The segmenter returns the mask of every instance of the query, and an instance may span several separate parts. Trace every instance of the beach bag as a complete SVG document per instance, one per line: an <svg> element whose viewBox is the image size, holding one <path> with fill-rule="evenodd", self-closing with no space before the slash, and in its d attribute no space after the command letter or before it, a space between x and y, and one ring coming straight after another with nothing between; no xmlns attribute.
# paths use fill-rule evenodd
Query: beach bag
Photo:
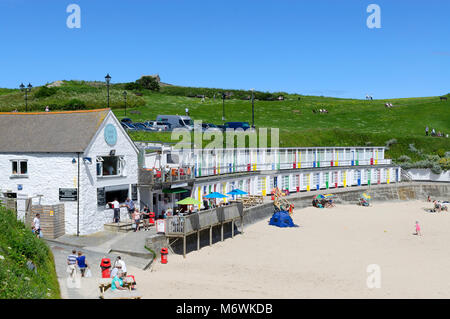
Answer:
<svg viewBox="0 0 450 319"><path fill-rule="evenodd" d="M88 267L85 272L85 277L90 278L88 277L92 277L92 274L90 269Z"/></svg>

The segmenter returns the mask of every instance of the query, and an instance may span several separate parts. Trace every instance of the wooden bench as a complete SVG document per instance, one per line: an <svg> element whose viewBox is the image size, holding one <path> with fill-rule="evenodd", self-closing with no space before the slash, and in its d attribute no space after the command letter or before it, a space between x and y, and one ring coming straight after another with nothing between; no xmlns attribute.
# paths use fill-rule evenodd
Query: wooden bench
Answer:
<svg viewBox="0 0 450 319"><path fill-rule="evenodd" d="M128 290L115 290L117 291L108 290L99 297L102 299L140 299L142 298L142 294L141 294L135 290L132 291Z"/></svg>
<svg viewBox="0 0 450 319"><path fill-rule="evenodd" d="M112 278L100 278L99 283L100 294L104 294L107 289L111 287L112 282ZM124 284L123 282L124 287L127 287L131 292L131 287L134 282L132 278L131 277L127 277L123 280Z"/></svg>

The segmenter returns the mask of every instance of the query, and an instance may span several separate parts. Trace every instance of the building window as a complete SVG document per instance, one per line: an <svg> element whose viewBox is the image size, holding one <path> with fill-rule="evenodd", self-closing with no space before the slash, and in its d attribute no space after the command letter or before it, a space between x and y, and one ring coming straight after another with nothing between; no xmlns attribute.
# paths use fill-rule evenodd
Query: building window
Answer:
<svg viewBox="0 0 450 319"><path fill-rule="evenodd" d="M125 165L125 161L123 156L103 156L101 157L97 157L96 166L97 176L123 176L124 169Z"/></svg>
<svg viewBox="0 0 450 319"><path fill-rule="evenodd" d="M11 161L12 165L12 170L11 172L13 176L27 176L28 174L27 160L13 160Z"/></svg>

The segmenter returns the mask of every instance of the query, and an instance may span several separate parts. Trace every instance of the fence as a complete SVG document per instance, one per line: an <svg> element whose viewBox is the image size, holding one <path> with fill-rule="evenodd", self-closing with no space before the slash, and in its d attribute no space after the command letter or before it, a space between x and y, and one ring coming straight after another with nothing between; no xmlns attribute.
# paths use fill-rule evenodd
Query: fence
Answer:
<svg viewBox="0 0 450 319"><path fill-rule="evenodd" d="M283 170L295 169L310 168L333 167L345 167L366 166L389 165L392 163L391 159L379 159L375 162L374 160L342 160L337 162L329 161L303 161L300 163L295 162L267 163L244 164L236 165L232 164L211 166L195 166L195 177L205 176L209 176L243 172L258 171Z"/></svg>
<svg viewBox="0 0 450 319"><path fill-rule="evenodd" d="M188 234L216 225L229 222L232 220L242 217L242 209L239 204L233 204L202 211L186 216L168 216L166 221L167 225L166 235L177 235Z"/></svg>
<svg viewBox="0 0 450 319"><path fill-rule="evenodd" d="M17 200L14 198L0 197L0 206L1 206L16 213L17 213Z"/></svg>
<svg viewBox="0 0 450 319"><path fill-rule="evenodd" d="M39 213L40 215L40 226L44 237L52 239L59 237L65 234L65 213L64 204L58 204L54 205L31 205L31 213L26 215L26 224L30 225L36 214Z"/></svg>

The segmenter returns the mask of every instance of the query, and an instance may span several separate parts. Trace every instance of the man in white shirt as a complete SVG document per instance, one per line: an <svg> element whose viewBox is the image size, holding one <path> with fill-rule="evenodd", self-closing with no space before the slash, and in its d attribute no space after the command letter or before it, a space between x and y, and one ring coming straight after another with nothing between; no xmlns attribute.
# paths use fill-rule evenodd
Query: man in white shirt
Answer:
<svg viewBox="0 0 450 319"><path fill-rule="evenodd" d="M115 265L118 266L120 265L124 276L125 277L127 273L127 270L125 262L122 260L120 256L119 255L116 259Z"/></svg>
<svg viewBox="0 0 450 319"><path fill-rule="evenodd" d="M186 108L185 109L186 116L189 116L189 110L190 109Z"/></svg>
<svg viewBox="0 0 450 319"><path fill-rule="evenodd" d="M112 207L114 211L114 223L119 223L120 221L120 204L117 199L116 197L113 202L109 202L108 205L109 203Z"/></svg>
<svg viewBox="0 0 450 319"><path fill-rule="evenodd" d="M40 237L40 230L41 232L40 225L40 215L38 212L33 220L32 224L32 228L34 233L37 237Z"/></svg>

